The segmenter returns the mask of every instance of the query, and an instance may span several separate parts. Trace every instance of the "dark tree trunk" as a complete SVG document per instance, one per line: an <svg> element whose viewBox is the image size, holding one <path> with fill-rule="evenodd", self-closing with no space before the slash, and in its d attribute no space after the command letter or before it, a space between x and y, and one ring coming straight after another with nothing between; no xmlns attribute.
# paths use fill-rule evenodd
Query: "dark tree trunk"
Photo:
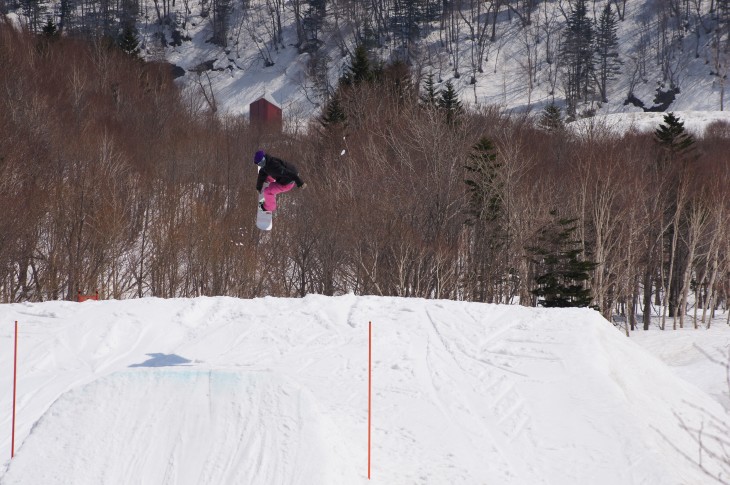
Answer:
<svg viewBox="0 0 730 485"><path fill-rule="evenodd" d="M648 330L649 328L651 317L651 308L652 286L652 278L651 274L652 272L650 268L647 268L645 272L644 279L644 298L643 321L643 330Z"/></svg>

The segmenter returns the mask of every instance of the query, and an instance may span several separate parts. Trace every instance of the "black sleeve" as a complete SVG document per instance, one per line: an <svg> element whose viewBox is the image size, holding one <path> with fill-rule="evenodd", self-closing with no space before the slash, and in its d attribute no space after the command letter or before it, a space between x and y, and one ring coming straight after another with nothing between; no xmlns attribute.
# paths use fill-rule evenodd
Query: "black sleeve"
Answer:
<svg viewBox="0 0 730 485"><path fill-rule="evenodd" d="M261 192L263 185L266 180L267 176L268 175L266 171L262 169L260 169L258 173L258 175L256 185L256 191Z"/></svg>

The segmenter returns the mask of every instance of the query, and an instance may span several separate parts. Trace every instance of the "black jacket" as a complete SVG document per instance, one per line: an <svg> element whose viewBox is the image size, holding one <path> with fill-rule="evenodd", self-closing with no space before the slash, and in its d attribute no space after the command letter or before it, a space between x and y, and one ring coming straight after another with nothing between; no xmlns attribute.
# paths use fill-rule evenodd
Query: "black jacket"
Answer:
<svg viewBox="0 0 730 485"><path fill-rule="evenodd" d="M295 182L297 187L301 187L304 183L298 174L297 168L292 164L267 154L265 165L259 171L256 187L257 191L261 191L264 183L269 175L272 177L280 184L285 185Z"/></svg>

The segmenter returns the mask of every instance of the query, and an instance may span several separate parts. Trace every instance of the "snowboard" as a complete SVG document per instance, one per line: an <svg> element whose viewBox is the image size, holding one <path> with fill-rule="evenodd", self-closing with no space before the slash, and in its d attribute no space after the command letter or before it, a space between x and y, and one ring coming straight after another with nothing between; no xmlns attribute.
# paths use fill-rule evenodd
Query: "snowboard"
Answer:
<svg viewBox="0 0 730 485"><path fill-rule="evenodd" d="M268 184L268 182L264 184L262 190L259 194L257 206L257 212L256 225L258 229L265 231L270 231L273 226L273 213L271 212L262 210L260 206L262 201L264 201L263 190Z"/></svg>

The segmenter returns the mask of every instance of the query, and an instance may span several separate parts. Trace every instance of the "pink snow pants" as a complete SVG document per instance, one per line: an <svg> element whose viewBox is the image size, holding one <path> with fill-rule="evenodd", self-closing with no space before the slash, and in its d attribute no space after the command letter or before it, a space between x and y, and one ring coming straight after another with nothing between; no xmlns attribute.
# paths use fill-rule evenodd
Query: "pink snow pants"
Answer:
<svg viewBox="0 0 730 485"><path fill-rule="evenodd" d="M263 189L264 203L264 208L268 211L273 212L277 209L276 196L278 194L287 192L294 188L295 184L294 182L284 185L277 183L273 177L267 176L267 181L270 185Z"/></svg>

